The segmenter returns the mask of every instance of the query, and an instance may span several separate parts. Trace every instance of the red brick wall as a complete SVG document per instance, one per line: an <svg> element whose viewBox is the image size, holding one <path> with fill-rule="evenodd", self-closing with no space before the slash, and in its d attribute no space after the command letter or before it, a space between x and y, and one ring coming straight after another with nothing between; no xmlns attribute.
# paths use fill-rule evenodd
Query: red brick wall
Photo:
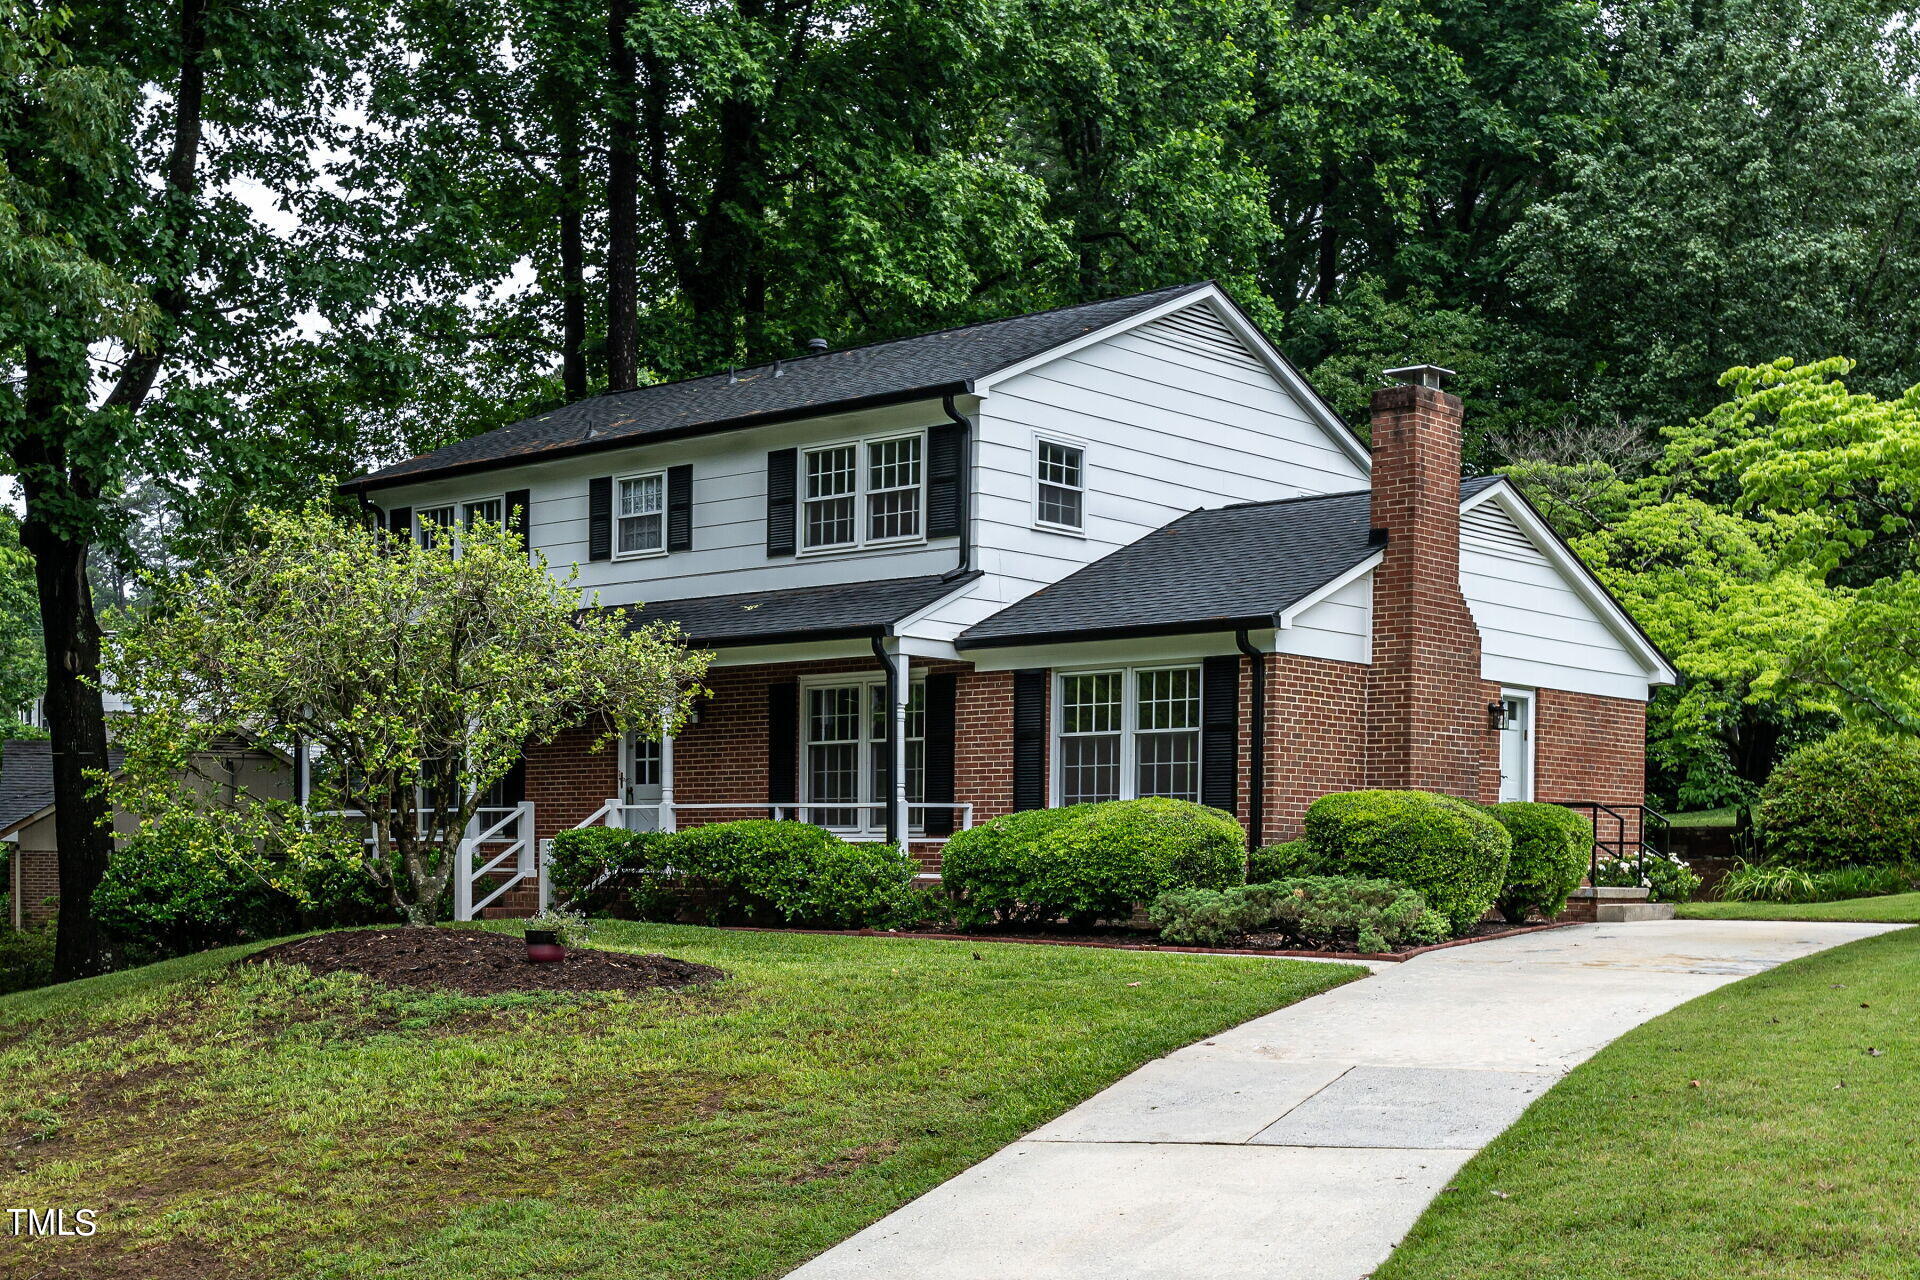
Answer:
<svg viewBox="0 0 1920 1280"><path fill-rule="evenodd" d="M1368 668L1358 664L1289 655L1267 655L1267 767L1262 839L1269 844L1298 837L1306 807L1326 793L1368 786L1366 721L1368 692ZM1248 818L1243 800L1241 818Z"/></svg>
<svg viewBox="0 0 1920 1280"><path fill-rule="evenodd" d="M566 731L549 744L531 746L526 753L526 799L533 804L537 837L544 839L578 825L619 793L619 752L617 743L609 742L596 752L591 749L598 733L582 728Z"/></svg>
<svg viewBox="0 0 1920 1280"><path fill-rule="evenodd" d="M1405 384L1375 392L1371 406L1373 465L1372 525L1388 532L1384 560L1373 576L1373 663L1369 670L1365 721L1369 782L1378 787L1428 789L1466 797L1480 793L1485 714L1481 699L1479 635L1459 587L1459 494L1461 451L1461 400L1442 391Z"/></svg>
<svg viewBox="0 0 1920 1280"><path fill-rule="evenodd" d="M1535 796L1549 801L1594 801L1614 805L1637 805L1644 802L1645 766L1645 704L1636 700L1544 689L1536 691ZM1603 817L1596 823L1598 839L1610 842L1617 834L1611 820ZM1625 835L1630 841L1639 839L1638 816L1630 814Z"/></svg>
<svg viewBox="0 0 1920 1280"><path fill-rule="evenodd" d="M22 927L32 927L52 919L57 912L57 897L59 889L57 854L50 850L22 850L15 848L9 851L9 887Z"/></svg>

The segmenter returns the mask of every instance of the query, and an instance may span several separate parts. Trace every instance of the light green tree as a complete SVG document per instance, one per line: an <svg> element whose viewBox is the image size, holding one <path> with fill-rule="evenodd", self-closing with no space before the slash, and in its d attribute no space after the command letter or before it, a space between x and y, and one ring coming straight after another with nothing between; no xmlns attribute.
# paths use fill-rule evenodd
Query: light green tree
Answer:
<svg viewBox="0 0 1920 1280"><path fill-rule="evenodd" d="M490 791L530 744L546 743L571 726L590 725L600 746L630 732L672 731L711 656L687 650L670 624L632 625L624 609L601 610L498 525L480 522L435 546L422 546L312 508L287 513L255 512L256 538L213 567L171 582L150 617L115 638L109 671L131 707L122 737L127 761L114 795L144 826L183 843L185 856L227 858L298 897L305 872L340 858L356 860L409 924L432 923L448 887L460 843ZM217 743L245 739L292 756L307 749L321 760L305 807L262 787L246 788L217 768Z"/></svg>

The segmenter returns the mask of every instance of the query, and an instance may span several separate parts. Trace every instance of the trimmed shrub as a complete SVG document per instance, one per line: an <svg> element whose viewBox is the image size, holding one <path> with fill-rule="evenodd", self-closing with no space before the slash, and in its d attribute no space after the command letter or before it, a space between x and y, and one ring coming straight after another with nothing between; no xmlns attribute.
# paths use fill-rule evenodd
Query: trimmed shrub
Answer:
<svg viewBox="0 0 1920 1280"><path fill-rule="evenodd" d="M1551 918L1562 912L1571 893L1578 887L1592 859L1593 835L1589 821L1577 812L1558 805L1534 802L1509 802L1492 806L1486 811L1506 828L1513 844L1498 901L1499 908L1509 923L1522 924L1530 912Z"/></svg>
<svg viewBox="0 0 1920 1280"><path fill-rule="evenodd" d="M1762 831L1769 860L1820 871L1849 865L1887 866L1920 860L1920 742L1848 729L1793 751L1774 771L1761 790L1754 819Z"/></svg>
<svg viewBox="0 0 1920 1280"><path fill-rule="evenodd" d="M1502 824L1473 807L1445 795L1415 791L1368 790L1324 795L1309 808L1304 822L1306 842L1325 867L1342 875L1391 880L1418 891L1432 909L1446 918L1455 935L1469 931L1495 902L1503 885L1513 842Z"/></svg>
<svg viewBox="0 0 1920 1280"><path fill-rule="evenodd" d="M0 995L46 986L51 982L57 933L51 921L43 926L21 930L0 926Z"/></svg>
<svg viewBox="0 0 1920 1280"><path fill-rule="evenodd" d="M603 910L639 889L643 897L646 886L636 883L640 873L657 868L668 837L665 833L598 826L561 831L551 841L547 865L552 900L562 909Z"/></svg>
<svg viewBox="0 0 1920 1280"><path fill-rule="evenodd" d="M1286 879L1320 874L1321 862L1303 838L1263 847L1253 852L1248 858L1247 883L1252 884L1269 883Z"/></svg>
<svg viewBox="0 0 1920 1280"><path fill-rule="evenodd" d="M1244 828L1228 813L1185 801L1151 798L1016 813L954 836L943 855L942 877L969 922L1045 922L1063 919L1081 925L1129 914L1133 908L1177 887L1222 888L1239 882L1245 874Z"/></svg>
<svg viewBox="0 0 1920 1280"><path fill-rule="evenodd" d="M696 827L671 835L659 847L659 857L694 886L710 891L711 904L722 914L774 919L787 924L826 927L860 927L890 923L906 906L918 866L895 845L845 842L823 829L795 821L749 820Z"/></svg>
<svg viewBox="0 0 1920 1280"><path fill-rule="evenodd" d="M1385 952L1404 943L1419 945L1445 940L1449 922L1429 908L1420 894L1392 881L1346 877L1299 877L1271 883L1238 886L1219 891L1199 889L1174 891L1155 899L1148 916L1160 928L1162 941L1174 945L1223 945L1247 933L1275 931L1302 948L1336 947L1364 952Z"/></svg>

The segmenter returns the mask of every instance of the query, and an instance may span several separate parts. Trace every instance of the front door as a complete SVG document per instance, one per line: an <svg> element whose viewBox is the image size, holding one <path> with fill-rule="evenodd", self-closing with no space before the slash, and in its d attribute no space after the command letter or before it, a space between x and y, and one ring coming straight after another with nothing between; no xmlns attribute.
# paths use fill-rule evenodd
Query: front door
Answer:
<svg viewBox="0 0 1920 1280"><path fill-rule="evenodd" d="M636 735L629 743L626 793L623 802L630 807L624 811L625 827L630 830L654 831L660 829L658 804L662 801L661 742Z"/></svg>
<svg viewBox="0 0 1920 1280"><path fill-rule="evenodd" d="M1500 730L1500 774L1499 797L1500 802L1531 800L1533 796L1532 759L1532 698L1525 694L1505 690L1502 695L1504 727Z"/></svg>

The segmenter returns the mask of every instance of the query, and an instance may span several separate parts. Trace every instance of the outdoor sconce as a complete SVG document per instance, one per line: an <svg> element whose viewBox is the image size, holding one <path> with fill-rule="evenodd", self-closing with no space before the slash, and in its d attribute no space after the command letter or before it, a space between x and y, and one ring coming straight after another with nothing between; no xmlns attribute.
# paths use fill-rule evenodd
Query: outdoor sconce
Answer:
<svg viewBox="0 0 1920 1280"><path fill-rule="evenodd" d="M1506 701L1495 701L1487 705L1489 727L1493 731L1505 731L1509 726L1507 707Z"/></svg>

